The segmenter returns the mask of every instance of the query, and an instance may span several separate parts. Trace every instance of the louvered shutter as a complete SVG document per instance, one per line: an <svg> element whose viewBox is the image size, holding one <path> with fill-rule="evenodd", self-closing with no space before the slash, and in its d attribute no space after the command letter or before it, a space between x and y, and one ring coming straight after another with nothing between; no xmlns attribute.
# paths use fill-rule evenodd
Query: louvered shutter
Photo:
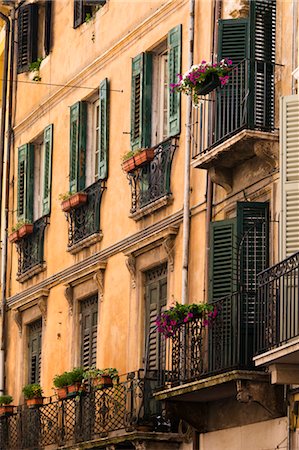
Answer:
<svg viewBox="0 0 299 450"><path fill-rule="evenodd" d="M86 102L78 102L70 108L70 192L74 193L85 188L86 151L86 147L87 107Z"/></svg>
<svg viewBox="0 0 299 450"><path fill-rule="evenodd" d="M45 128L44 133L44 157L43 180L43 197L42 201L43 211L43 215L46 215L50 213L51 201L51 190L52 168L52 159L53 137L53 125L51 124Z"/></svg>
<svg viewBox="0 0 299 450"><path fill-rule="evenodd" d="M218 62L225 58L231 59L234 65L236 65L244 59L249 57L249 19L226 19L224 20L219 20L218 37Z"/></svg>
<svg viewBox="0 0 299 450"><path fill-rule="evenodd" d="M42 332L42 322L43 321L39 320L29 325L29 334L28 345L29 349L28 372L28 383L33 384L40 383L41 359Z"/></svg>
<svg viewBox="0 0 299 450"><path fill-rule="evenodd" d="M98 169L99 179L106 179L108 175L108 158L109 136L109 82L106 77L100 84L99 95L99 142L97 143L99 146L99 165Z"/></svg>
<svg viewBox="0 0 299 450"><path fill-rule="evenodd" d="M284 259L299 250L299 222L298 218L299 204L299 132L298 128L299 118L299 100L296 94L291 96L286 96L281 98L280 107L280 163L281 185L281 232L280 245L281 259Z"/></svg>
<svg viewBox="0 0 299 450"><path fill-rule="evenodd" d="M17 202L17 213L18 221L25 220L32 222L33 218L33 199L34 177L34 148L32 144L25 144L18 149L18 188L17 192L18 194Z"/></svg>
<svg viewBox="0 0 299 450"><path fill-rule="evenodd" d="M81 302L81 365L85 370L89 367L96 367L97 338L98 307L98 300L97 296L93 296Z"/></svg>
<svg viewBox="0 0 299 450"><path fill-rule="evenodd" d="M236 289L236 258L237 254L236 243L236 219L230 219L228 220L218 221L210 223L210 243L209 266L209 300L210 302L230 294Z"/></svg>
<svg viewBox="0 0 299 450"><path fill-rule="evenodd" d="M73 28L76 28L82 24L85 18L83 17L84 13L84 11L83 0L74 0L74 21Z"/></svg>
<svg viewBox="0 0 299 450"><path fill-rule="evenodd" d="M37 3L30 3L20 8L18 16L18 44L17 67L17 72L19 73L27 71L29 68L29 64L37 60L38 29L38 7Z"/></svg>
<svg viewBox="0 0 299 450"><path fill-rule="evenodd" d="M181 73L181 41L182 27L183 26L179 25L168 32L168 75L169 85L178 82L177 74ZM169 136L173 136L180 133L180 101L181 97L179 92L174 92L170 89L168 90L169 100L169 109L168 132Z"/></svg>
<svg viewBox="0 0 299 450"><path fill-rule="evenodd" d="M45 3L45 17L44 38L44 49L46 57L50 52L51 46L51 37L52 17L52 0L46 0Z"/></svg>
<svg viewBox="0 0 299 450"><path fill-rule="evenodd" d="M151 132L151 90L152 58L150 53L142 53L134 58L132 61L132 80L131 103L131 144L132 150L139 148L150 146Z"/></svg>

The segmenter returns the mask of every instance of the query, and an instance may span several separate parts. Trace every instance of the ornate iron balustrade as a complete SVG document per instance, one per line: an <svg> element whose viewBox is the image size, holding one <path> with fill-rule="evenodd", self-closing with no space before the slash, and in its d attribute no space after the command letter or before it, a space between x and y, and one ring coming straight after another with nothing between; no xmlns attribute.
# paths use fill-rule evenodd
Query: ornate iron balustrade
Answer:
<svg viewBox="0 0 299 450"><path fill-rule="evenodd" d="M257 278L258 286L258 299L256 315L256 352L261 353L281 345L299 336L299 251L284 260L260 273Z"/></svg>
<svg viewBox="0 0 299 450"><path fill-rule="evenodd" d="M254 327L252 321L248 316L248 309L252 300L251 294L237 292L231 295L211 303L217 311L217 318L211 319L207 327L202 323L202 319L198 319L182 324L171 338L164 339L164 337L160 338L161 358L158 377L160 388L168 384L173 385L185 383L215 374L236 369L255 369L252 361L253 349L253 335Z"/></svg>
<svg viewBox="0 0 299 450"><path fill-rule="evenodd" d="M118 430L131 431L145 424L149 424L153 420L153 416L158 410L153 408L152 389L156 386L157 380L144 377L142 371L129 373L124 381L109 387L101 389L90 388L88 392L82 395L59 401L50 402L49 398L41 407L30 409L24 405L16 407L13 415L5 417L0 417L0 450L19 450L32 448L37 449L50 445L63 446L87 441L107 436L109 432Z"/></svg>
<svg viewBox="0 0 299 450"><path fill-rule="evenodd" d="M171 169L173 157L177 144L176 138L170 138L155 147L155 155L153 160L138 168L133 172L129 173L128 176L131 188L131 214L159 199L171 194L170 181Z"/></svg>
<svg viewBox="0 0 299 450"><path fill-rule="evenodd" d="M18 269L17 276L20 277L26 273L37 268L42 266L44 262L44 232L46 227L48 223L48 217L43 217L34 222L33 227L33 233L23 237L16 242L16 246L18 254Z"/></svg>
<svg viewBox="0 0 299 450"><path fill-rule="evenodd" d="M192 127L192 157L194 158L206 152L238 132L242 129L253 129L270 132L274 130L274 64L258 60L243 60L241 63L234 67L230 73L230 80L228 84L222 88L218 88L205 96L200 97L198 108L193 108Z"/></svg>
<svg viewBox="0 0 299 450"><path fill-rule="evenodd" d="M67 216L69 224L68 241L68 247L70 248L84 239L95 234L100 232L100 207L102 195L105 188L103 180L98 180L83 191L87 194L87 202L75 208L71 209Z"/></svg>

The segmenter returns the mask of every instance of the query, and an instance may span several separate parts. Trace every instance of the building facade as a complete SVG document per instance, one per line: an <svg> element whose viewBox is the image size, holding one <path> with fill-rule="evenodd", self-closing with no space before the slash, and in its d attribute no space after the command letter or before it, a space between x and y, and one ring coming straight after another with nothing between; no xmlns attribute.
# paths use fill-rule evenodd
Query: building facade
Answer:
<svg viewBox="0 0 299 450"><path fill-rule="evenodd" d="M9 3L11 26L15 33L14 46L10 48L14 71L11 118L4 175L9 177L2 204L8 215L2 219L2 319L5 393L13 396L14 411L0 416L0 449L53 448L223 450L261 450L267 448L299 448L297 437L298 395L294 385L298 385L298 257L299 231L297 218L299 189L298 183L299 113L296 74L298 63L298 9L296 1L268 0L185 0L117 1L58 0ZM169 88L190 62L219 61L225 58L233 61L227 86L214 88L199 97L199 103L188 117L188 97ZM185 323L167 340L157 332L155 318L183 298L182 272L188 270L188 303L210 303L216 316L206 324L200 317ZM92 386L90 379L83 391L59 400L52 384L55 376L76 368L116 368L120 379L111 386ZM26 407L22 388L28 384L40 384L43 390L43 406ZM122 163L122 155L136 151L129 168ZM186 155L190 151L190 187L186 182ZM186 219L184 204L187 188L190 205ZM189 242L188 268L186 263L186 238Z"/></svg>

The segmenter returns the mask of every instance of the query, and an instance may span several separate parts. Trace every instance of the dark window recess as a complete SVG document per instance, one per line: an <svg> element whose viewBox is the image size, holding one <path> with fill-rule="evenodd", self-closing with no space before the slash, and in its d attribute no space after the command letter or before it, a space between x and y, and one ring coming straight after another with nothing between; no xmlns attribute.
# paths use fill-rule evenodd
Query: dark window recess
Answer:
<svg viewBox="0 0 299 450"><path fill-rule="evenodd" d="M79 26L89 18L94 15L97 10L106 3L106 0L74 0L74 23L73 27L76 28Z"/></svg>
<svg viewBox="0 0 299 450"><path fill-rule="evenodd" d="M40 319L33 323L28 326L29 331L28 344L29 349L28 374L28 382L33 384L36 383L40 383L41 356L42 334L42 320Z"/></svg>
<svg viewBox="0 0 299 450"><path fill-rule="evenodd" d="M98 310L98 297L99 296L95 295L80 302L81 326L81 365L85 370L89 367L96 367L97 338L97 334Z"/></svg>
<svg viewBox="0 0 299 450"><path fill-rule="evenodd" d="M17 72L20 73L27 71L29 68L29 64L37 60L38 31L38 6L35 2L24 6L20 8L18 16L18 44L17 67Z"/></svg>
<svg viewBox="0 0 299 450"><path fill-rule="evenodd" d="M44 48L45 56L46 56L50 53L51 45L51 32L52 12L52 0L47 0L45 3L45 17L44 38Z"/></svg>

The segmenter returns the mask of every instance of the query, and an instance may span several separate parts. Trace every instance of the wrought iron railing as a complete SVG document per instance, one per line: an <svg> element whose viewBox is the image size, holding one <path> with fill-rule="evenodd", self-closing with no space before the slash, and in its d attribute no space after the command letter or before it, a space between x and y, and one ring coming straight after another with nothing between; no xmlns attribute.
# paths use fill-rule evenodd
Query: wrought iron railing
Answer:
<svg viewBox="0 0 299 450"><path fill-rule="evenodd" d="M102 180L98 180L83 191L87 194L87 202L75 208L72 208L68 214L69 229L68 236L68 247L71 247L86 238L96 233L100 233L100 207L102 195L105 188Z"/></svg>
<svg viewBox="0 0 299 450"><path fill-rule="evenodd" d="M41 218L34 222L33 227L33 232L30 234L23 237L16 242L16 246L18 254L18 269L17 276L20 277L30 270L40 266L44 263L44 232L46 227L48 223L48 217L46 216Z"/></svg>
<svg viewBox="0 0 299 450"><path fill-rule="evenodd" d="M260 273L257 278L258 282L258 298L256 316L256 353L262 353L299 337L299 251L293 255Z"/></svg>
<svg viewBox="0 0 299 450"><path fill-rule="evenodd" d="M153 160L132 172L127 175L131 186L131 214L142 208L161 198L171 194L170 180L171 172L171 168L174 152L177 146L177 140L174 138L169 138L155 147L155 155Z"/></svg>
<svg viewBox="0 0 299 450"><path fill-rule="evenodd" d="M264 131L274 131L274 64L258 60L244 60L233 68L229 74L230 78L229 82L226 86L217 88L205 96L200 97L198 108L193 108L192 127L192 157L194 158L208 151L216 145L235 134L242 129L254 129Z"/></svg>
<svg viewBox="0 0 299 450"><path fill-rule="evenodd" d="M126 380L109 387L100 389L90 388L88 392L78 396L59 401L51 401L47 399L42 406L32 409L25 406L15 407L14 415L0 417L0 450L17 450L33 448L38 449L50 445L63 446L88 441L107 436L109 432L120 430L127 431L132 431L140 426L152 424L152 430L160 431L154 417L158 410L152 411L151 406L154 401L152 397L152 390L156 384L156 380L144 377L142 370L127 375Z"/></svg>
<svg viewBox="0 0 299 450"><path fill-rule="evenodd" d="M161 352L161 360L159 370L159 386L163 387L168 384L172 385L185 383L215 374L237 369L254 369L252 360L253 350L253 335L254 327L252 321L248 319L248 306L252 299L245 293L238 292L212 303L217 314L216 318L209 318L207 324L200 319L196 319L181 325L171 338L160 338Z"/></svg>

